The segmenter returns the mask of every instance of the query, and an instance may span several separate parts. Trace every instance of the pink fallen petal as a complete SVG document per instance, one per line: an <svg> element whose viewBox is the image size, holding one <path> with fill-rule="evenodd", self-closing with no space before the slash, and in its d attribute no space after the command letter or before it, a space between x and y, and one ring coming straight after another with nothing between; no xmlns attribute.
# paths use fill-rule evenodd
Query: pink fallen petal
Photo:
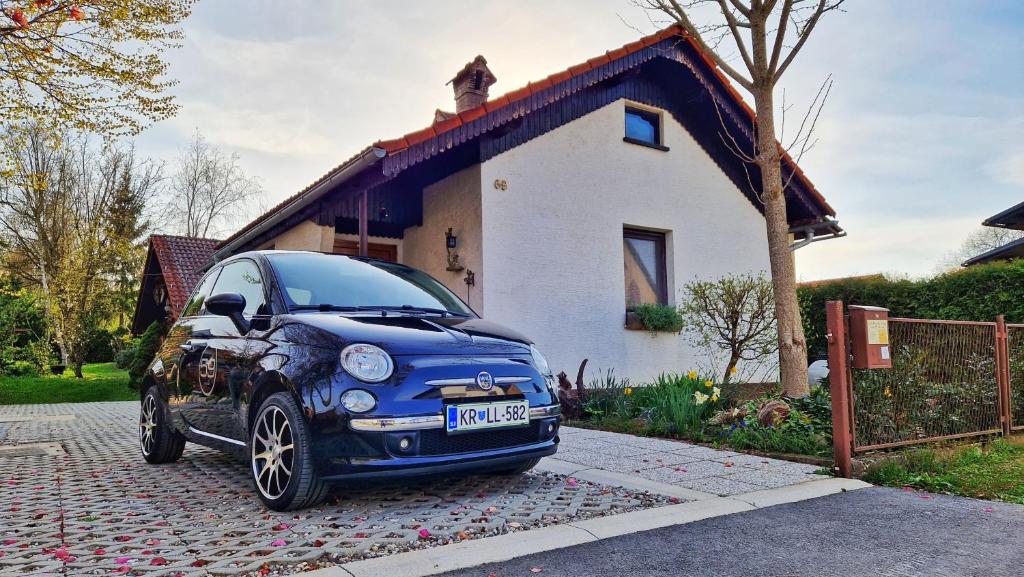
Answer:
<svg viewBox="0 0 1024 577"><path fill-rule="evenodd" d="M132 561L133 559L132 557L126 556L121 556L123 557L118 557L115 559L115 563L119 565L125 565Z"/></svg>
<svg viewBox="0 0 1024 577"><path fill-rule="evenodd" d="M578 481L574 478L571 477L567 478L566 483L569 487L575 487L578 485Z"/></svg>
<svg viewBox="0 0 1024 577"><path fill-rule="evenodd" d="M271 546L278 547L284 546L288 543L285 540L281 539L277 539L271 542Z"/></svg>
<svg viewBox="0 0 1024 577"><path fill-rule="evenodd" d="M120 567L119 567L113 571L114 573L121 574L127 573L132 570L129 566L125 565L124 565Z"/></svg>
<svg viewBox="0 0 1024 577"><path fill-rule="evenodd" d="M162 557L154 557L150 562L150 566L161 566L168 565L169 561Z"/></svg>
<svg viewBox="0 0 1024 577"><path fill-rule="evenodd" d="M984 510L984 512L989 513L991 513L995 511L995 509L991 507L986 507Z"/></svg>
<svg viewBox="0 0 1024 577"><path fill-rule="evenodd" d="M280 523L274 526L271 528L275 531L282 531L286 530L290 528L290 525L287 523Z"/></svg>
<svg viewBox="0 0 1024 577"><path fill-rule="evenodd" d="M12 545L16 543L17 543L16 539L10 538L3 540L3 545Z"/></svg>
<svg viewBox="0 0 1024 577"><path fill-rule="evenodd" d="M929 495L925 495L923 494L918 496L920 497L918 498L925 499L929 499L933 498Z"/></svg>
<svg viewBox="0 0 1024 577"><path fill-rule="evenodd" d="M429 530L425 528L421 529L420 529L418 533L420 538L425 539L430 538L431 534Z"/></svg>
<svg viewBox="0 0 1024 577"><path fill-rule="evenodd" d="M106 551L104 549L100 548L101 549L97 549L92 552L96 555L105 555L106 553Z"/></svg>
<svg viewBox="0 0 1024 577"><path fill-rule="evenodd" d="M539 573L543 572L543 568L538 566L536 566L530 568L530 572L533 573Z"/></svg>

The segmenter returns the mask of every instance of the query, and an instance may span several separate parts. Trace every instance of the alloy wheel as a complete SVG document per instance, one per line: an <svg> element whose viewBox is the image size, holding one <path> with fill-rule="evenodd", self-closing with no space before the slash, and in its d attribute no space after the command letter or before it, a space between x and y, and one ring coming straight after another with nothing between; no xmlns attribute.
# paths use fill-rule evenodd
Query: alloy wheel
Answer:
<svg viewBox="0 0 1024 577"><path fill-rule="evenodd" d="M152 395L147 395L143 401L140 414L139 433L141 449L144 455L151 455L153 451L155 442L155 436L157 425L156 419L157 415L157 407L155 399Z"/></svg>
<svg viewBox="0 0 1024 577"><path fill-rule="evenodd" d="M291 479L294 462L294 446L291 426L285 413L278 406L269 405L259 416L254 426L251 447L251 455L252 471L258 488L263 495L269 499L278 499L283 495Z"/></svg>

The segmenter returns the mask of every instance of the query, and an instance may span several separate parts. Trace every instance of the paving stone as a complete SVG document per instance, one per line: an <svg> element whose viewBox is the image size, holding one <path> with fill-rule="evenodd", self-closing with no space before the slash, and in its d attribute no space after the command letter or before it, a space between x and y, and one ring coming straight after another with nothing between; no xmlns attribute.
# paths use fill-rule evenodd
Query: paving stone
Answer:
<svg viewBox="0 0 1024 577"><path fill-rule="evenodd" d="M678 484L684 487L695 490L722 496L728 496L740 494L758 490L764 487L737 480L731 477L703 477L703 478L680 481Z"/></svg>
<svg viewBox="0 0 1024 577"><path fill-rule="evenodd" d="M297 570L369 556L378 556L475 537L480 537L668 504L668 498L574 480L550 473L532 473L517 477L461 477L341 488L326 505L301 511L277 514L264 508L254 494L246 464L217 451L189 443L179 463L156 466L145 464L137 449L137 402L0 406L0 448L29 443L59 443L59 454L2 458L0 471L0 575L78 576L107 575L126 565L133 575L166 576L256 575L265 566ZM637 451L608 441L610 433L578 437L588 444L610 448L601 454L608 464L626 465ZM432 537L421 539L419 530L428 528Z"/></svg>

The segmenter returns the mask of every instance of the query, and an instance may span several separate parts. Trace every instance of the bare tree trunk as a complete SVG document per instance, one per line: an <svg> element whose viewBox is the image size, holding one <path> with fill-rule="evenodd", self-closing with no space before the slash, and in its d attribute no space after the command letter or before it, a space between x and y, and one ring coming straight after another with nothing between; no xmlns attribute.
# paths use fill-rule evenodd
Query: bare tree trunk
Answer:
<svg viewBox="0 0 1024 577"><path fill-rule="evenodd" d="M754 95L757 117L757 134L758 146L757 163L760 169L772 282L774 290L780 366L780 378L783 394L793 397L806 396L809 392L807 369L807 353L796 290L795 263L790 247L791 242L782 180L780 150L775 137L772 88L755 89Z"/></svg>

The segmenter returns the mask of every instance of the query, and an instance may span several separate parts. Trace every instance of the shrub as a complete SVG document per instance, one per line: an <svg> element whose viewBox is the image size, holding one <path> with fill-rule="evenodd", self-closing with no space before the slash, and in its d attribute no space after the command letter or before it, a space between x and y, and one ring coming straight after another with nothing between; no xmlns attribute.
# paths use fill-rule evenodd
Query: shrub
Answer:
<svg viewBox="0 0 1024 577"><path fill-rule="evenodd" d="M734 449L743 450L814 455L828 455L831 450L831 403L827 389L815 385L807 397L794 399L771 395L750 401L738 408L741 418L720 430L720 437ZM762 425L757 418L758 410L767 403L779 399L787 403L790 409L784 420L773 426Z"/></svg>
<svg viewBox="0 0 1024 577"><path fill-rule="evenodd" d="M160 347L163 334L163 323L154 321L141 336L129 367L129 386L135 389L140 388L147 369Z"/></svg>
<svg viewBox="0 0 1024 577"><path fill-rule="evenodd" d="M12 363L6 366L3 371L6 375L14 377L35 376L39 376L39 369L33 362L20 360Z"/></svg>
<svg viewBox="0 0 1024 577"><path fill-rule="evenodd" d="M636 314L636 317L645 328L653 332L673 332L677 333L681 331L684 325L682 316L679 310L672 306L660 304L649 303L631 306L630 311Z"/></svg>
<svg viewBox="0 0 1024 577"><path fill-rule="evenodd" d="M114 338L110 331L99 327L92 327L87 332L83 340L83 349L82 358L85 363L104 363L113 361L115 355L114 342Z"/></svg>
<svg viewBox="0 0 1024 577"><path fill-rule="evenodd" d="M917 281L888 279L880 275L845 279L814 285L805 285L798 288L798 293L810 357L823 358L827 351L825 314L824 305L828 300L842 300L847 304L880 306L890 309L892 316L919 318L988 321L1003 313L1008 323L1024 323L1024 259L1012 262L978 265Z"/></svg>
<svg viewBox="0 0 1024 577"><path fill-rule="evenodd" d="M136 351L136 346L125 348L115 354L114 361L117 368L122 369L129 369L134 359Z"/></svg>

